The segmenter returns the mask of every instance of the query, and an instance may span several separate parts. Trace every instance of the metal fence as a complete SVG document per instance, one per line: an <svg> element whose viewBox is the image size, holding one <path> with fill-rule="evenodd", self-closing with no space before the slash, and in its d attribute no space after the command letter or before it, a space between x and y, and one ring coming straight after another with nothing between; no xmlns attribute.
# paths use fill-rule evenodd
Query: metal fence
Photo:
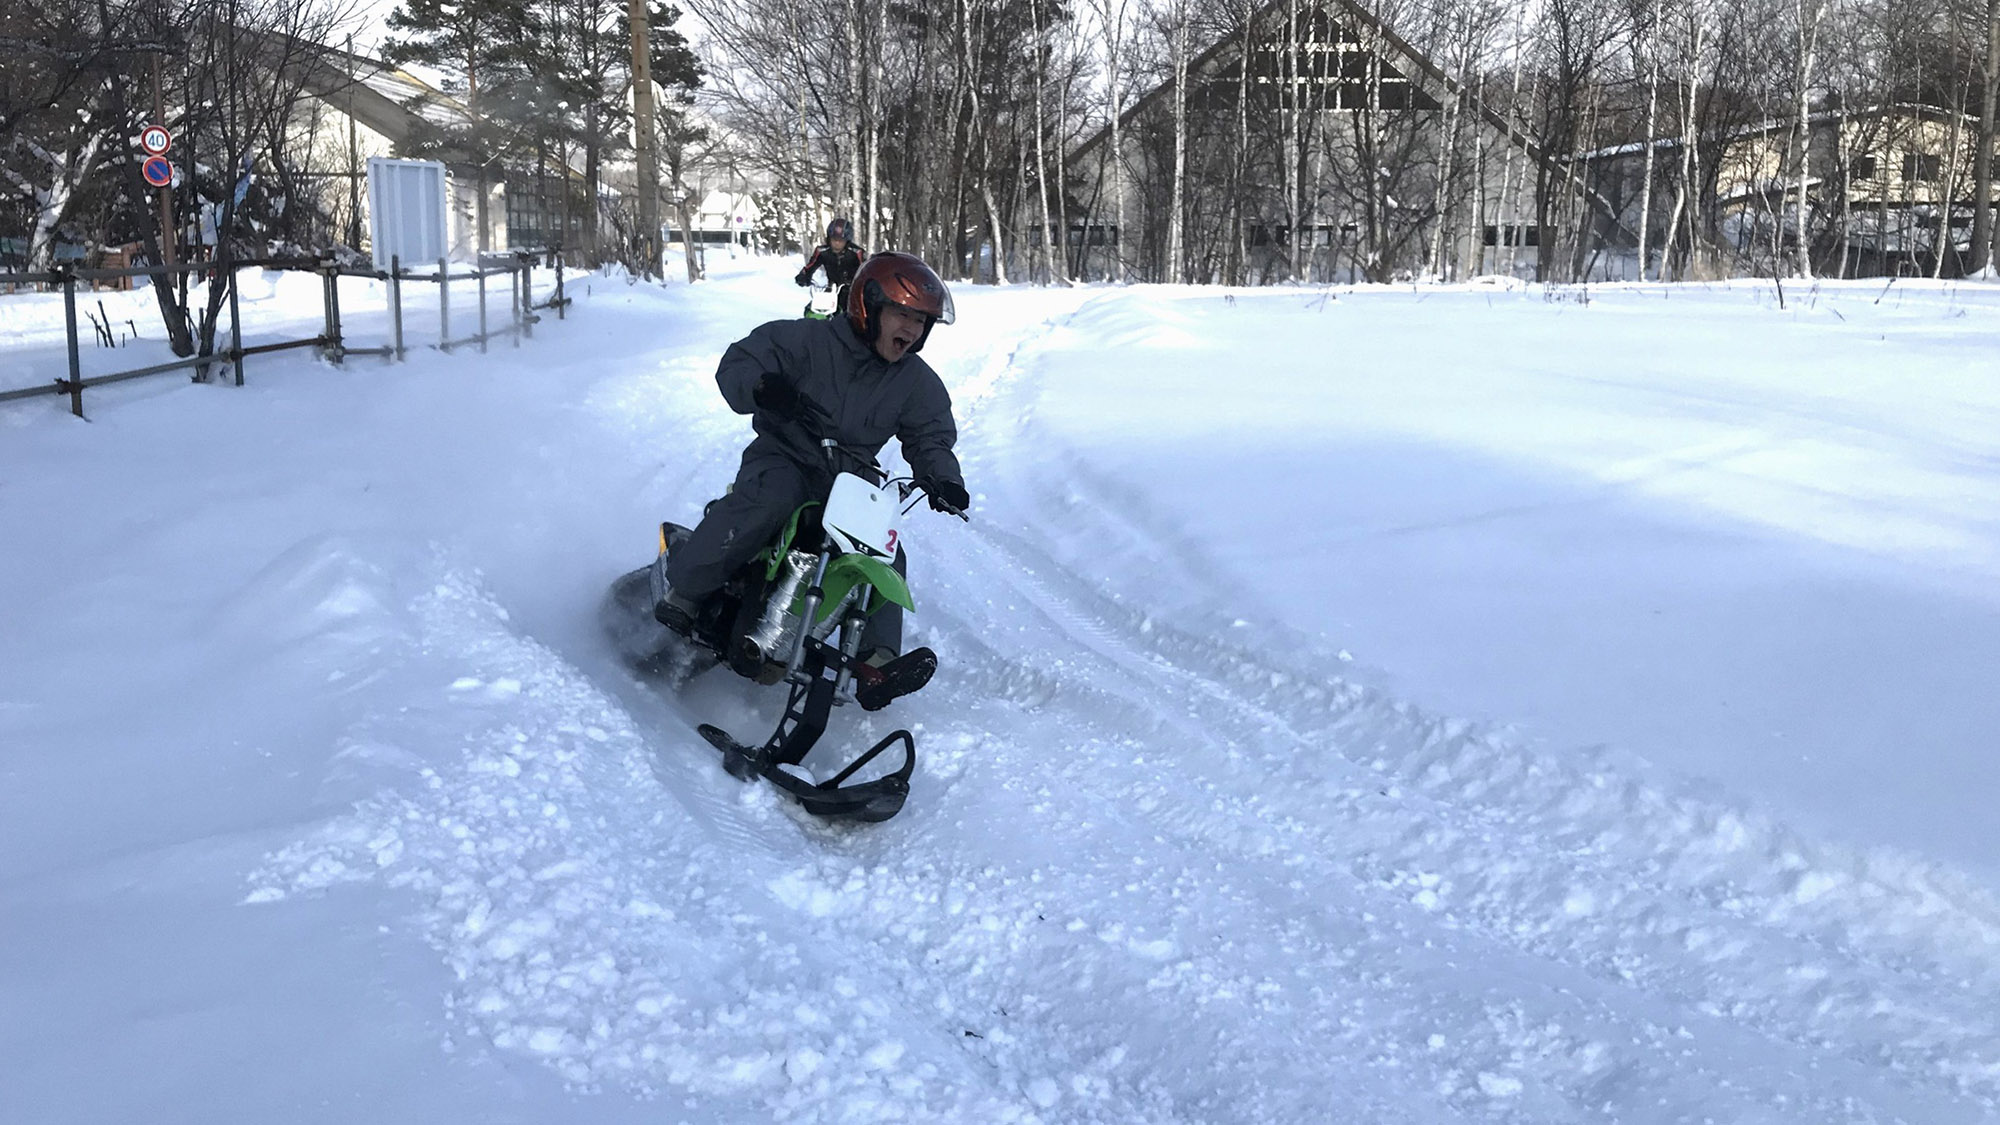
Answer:
<svg viewBox="0 0 2000 1125"><path fill-rule="evenodd" d="M44 273L0 273L0 286L58 285L63 292L68 376L46 385L0 390L0 402L49 394L68 394L73 414L83 417L82 391L86 388L180 370L197 369L196 379L206 379L214 367L233 368L235 385L244 384L244 360L251 356L307 347L317 348L323 358L339 365L349 356L377 356L400 362L408 351L404 328L403 282L439 284L439 332L435 346L445 352L476 344L483 353L491 339L508 335L518 347L522 338L532 337L537 309L555 309L559 320L567 314L561 255L550 254L556 281L548 301L538 304L533 299L532 273L535 254L484 254L472 267L453 274L449 261L437 261L434 272L413 272L396 259L388 271L343 267L331 255L315 259L257 259L88 270L63 265ZM213 284L228 272L229 347L162 363L84 377L76 305L78 284L146 276L161 284L168 278L205 276ZM245 346L236 274L245 268L317 273L321 278L323 322L318 335ZM391 339L380 346L351 347L345 334L338 283L342 277L386 281ZM453 337L450 282L477 280L477 332ZM495 327L489 322L489 278L509 278L509 302L506 322Z"/></svg>

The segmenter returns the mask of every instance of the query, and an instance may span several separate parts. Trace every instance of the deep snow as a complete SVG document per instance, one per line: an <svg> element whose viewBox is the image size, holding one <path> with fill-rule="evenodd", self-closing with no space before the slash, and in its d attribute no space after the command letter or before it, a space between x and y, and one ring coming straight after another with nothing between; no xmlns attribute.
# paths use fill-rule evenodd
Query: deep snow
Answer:
<svg viewBox="0 0 2000 1125"><path fill-rule="evenodd" d="M525 348L332 368L295 357L253 366L244 389L162 378L92 392L84 425L53 399L0 408L0 576L9 594L0 688L0 1121L1983 1121L2000 1119L2000 856L1990 835L2000 588L1999 291L1982 285L1820 285L1778 308L1771 287L1277 291L957 289L960 317L928 349L956 396L975 521L914 520L912 632L945 661L934 686L877 717L838 715L829 745L913 726L922 756L909 809L886 826L832 831L723 776L690 718L761 736L775 701L718 673L669 698L621 669L593 623L603 586L728 480L747 431L709 379L721 347L761 319L795 311L788 263L745 259L695 289L591 278ZM47 300L0 298L0 356L46 347ZM312 313L280 283L267 308Z"/></svg>

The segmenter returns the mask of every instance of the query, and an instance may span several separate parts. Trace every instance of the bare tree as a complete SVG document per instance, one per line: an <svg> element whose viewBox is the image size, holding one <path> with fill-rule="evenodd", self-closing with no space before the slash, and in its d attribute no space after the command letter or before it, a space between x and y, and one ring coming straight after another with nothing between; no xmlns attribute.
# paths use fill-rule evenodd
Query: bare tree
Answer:
<svg viewBox="0 0 2000 1125"><path fill-rule="evenodd" d="M1792 134L1794 140L1797 193L1795 216L1796 228L1793 268L1799 276L1810 277L1813 273L1809 227L1811 208L1808 193L1811 153L1811 111L1810 98L1821 23L1825 8L1824 0L1793 0L1795 47L1795 122Z"/></svg>
<svg viewBox="0 0 2000 1125"><path fill-rule="evenodd" d="M119 147L123 124L106 106L106 85L120 79L120 71L168 50L173 26L153 24L132 0L27 0L0 12L0 188L14 191L13 206L25 227L29 268L40 271L51 265L58 233L98 172Z"/></svg>
<svg viewBox="0 0 2000 1125"><path fill-rule="evenodd" d="M1105 84L1110 133L1109 163L1111 176L1110 192L1114 202L1115 216L1114 239L1124 239L1126 226L1125 189L1122 176L1124 145L1123 123L1125 78L1122 68L1128 6L1127 0L1091 0L1102 31L1105 53ZM1111 247L1114 265L1112 274L1120 281L1126 280L1126 261L1123 247L1114 243Z"/></svg>
<svg viewBox="0 0 2000 1125"><path fill-rule="evenodd" d="M1974 198L1969 270L1975 272L1990 270L1994 261L1994 240L1993 201L1995 164L2000 161L2000 155L1996 155L1996 103L2000 101L2000 0L1987 0L1984 17L1984 48L1981 69L1981 92L1974 172Z"/></svg>

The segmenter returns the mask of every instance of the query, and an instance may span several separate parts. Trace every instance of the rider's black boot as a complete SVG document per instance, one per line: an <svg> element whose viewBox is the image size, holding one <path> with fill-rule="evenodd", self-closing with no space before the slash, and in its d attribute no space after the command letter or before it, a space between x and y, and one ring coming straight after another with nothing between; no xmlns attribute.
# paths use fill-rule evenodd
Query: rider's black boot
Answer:
<svg viewBox="0 0 2000 1125"><path fill-rule="evenodd" d="M880 710L896 699L919 690L929 682L937 667L937 656L929 647L920 647L876 665L872 660L867 664L876 674L858 673L863 682L857 688L855 699L866 712Z"/></svg>

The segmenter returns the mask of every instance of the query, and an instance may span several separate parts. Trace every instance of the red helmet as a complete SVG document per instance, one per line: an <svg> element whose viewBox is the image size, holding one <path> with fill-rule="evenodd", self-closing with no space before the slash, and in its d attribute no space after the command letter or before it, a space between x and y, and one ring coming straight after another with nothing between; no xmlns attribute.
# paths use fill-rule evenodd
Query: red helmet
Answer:
<svg viewBox="0 0 2000 1125"><path fill-rule="evenodd" d="M884 304L895 304L925 315L931 323L952 323L955 317L953 301L944 283L922 260L912 255L898 252L883 252L869 257L858 270L847 291L846 314L850 325L858 337L872 345L880 332L879 313ZM928 336L928 324L924 333L909 350L912 354L919 350Z"/></svg>

